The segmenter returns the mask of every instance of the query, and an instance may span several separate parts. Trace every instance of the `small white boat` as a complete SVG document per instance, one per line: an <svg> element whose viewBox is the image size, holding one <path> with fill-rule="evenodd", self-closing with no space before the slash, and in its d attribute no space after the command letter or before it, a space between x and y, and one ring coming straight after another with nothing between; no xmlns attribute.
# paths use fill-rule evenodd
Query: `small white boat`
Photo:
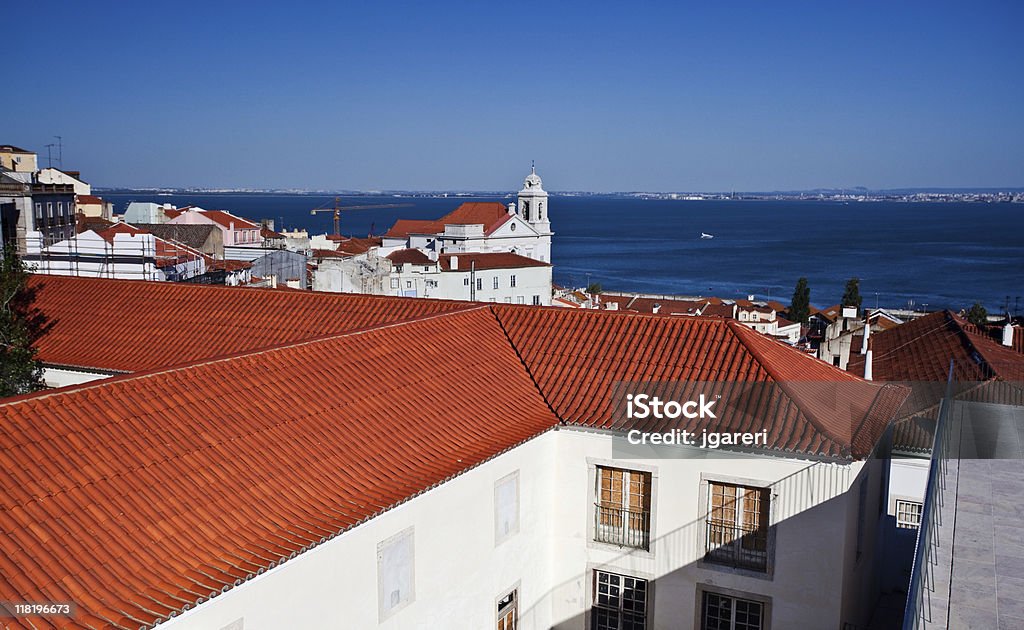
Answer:
<svg viewBox="0 0 1024 630"><path fill-rule="evenodd" d="M702 232L700 238L703 239L712 239L715 237L711 234L705 233Z"/></svg>

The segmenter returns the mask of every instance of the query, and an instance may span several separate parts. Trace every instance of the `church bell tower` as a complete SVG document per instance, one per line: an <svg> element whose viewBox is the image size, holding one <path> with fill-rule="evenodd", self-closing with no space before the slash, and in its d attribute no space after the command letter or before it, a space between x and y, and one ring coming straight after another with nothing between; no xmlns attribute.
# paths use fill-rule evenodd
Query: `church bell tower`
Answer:
<svg viewBox="0 0 1024 630"><path fill-rule="evenodd" d="M537 232L540 237L537 246L534 251L534 257L543 262L551 263L551 229L548 212L548 193L543 190L541 178L536 174L535 166L531 166L531 173L525 178L523 188L518 194L518 214L525 221Z"/></svg>

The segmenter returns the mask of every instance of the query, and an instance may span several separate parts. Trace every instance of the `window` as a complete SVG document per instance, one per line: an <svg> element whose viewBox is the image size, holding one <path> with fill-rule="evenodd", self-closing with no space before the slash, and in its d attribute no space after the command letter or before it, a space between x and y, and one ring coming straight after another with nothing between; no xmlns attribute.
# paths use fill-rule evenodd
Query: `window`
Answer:
<svg viewBox="0 0 1024 630"><path fill-rule="evenodd" d="M414 585L414 546L413 529L409 528L378 545L377 553L379 620L382 621L398 610L415 600Z"/></svg>
<svg viewBox="0 0 1024 630"><path fill-rule="evenodd" d="M896 500L896 524L898 528L918 529L920 525L922 513L922 503L914 501L904 500Z"/></svg>
<svg viewBox="0 0 1024 630"><path fill-rule="evenodd" d="M726 483L709 482L708 495L708 510L705 561L764 572L767 568L770 492L768 488L749 487Z"/></svg>
<svg viewBox="0 0 1024 630"><path fill-rule="evenodd" d="M596 470L597 480L595 510L595 522L594 541L648 550L650 540L651 478L650 473L599 466Z"/></svg>
<svg viewBox="0 0 1024 630"><path fill-rule="evenodd" d="M413 284L414 283L410 280L407 280L406 283L406 287L408 288L412 288Z"/></svg>
<svg viewBox="0 0 1024 630"><path fill-rule="evenodd" d="M516 286L516 277L513 273L510 277L510 287L515 288Z"/></svg>
<svg viewBox="0 0 1024 630"><path fill-rule="evenodd" d="M532 304L536 306L541 304L539 295L534 295L532 300Z"/></svg>
<svg viewBox="0 0 1024 630"><path fill-rule="evenodd" d="M497 630L515 630L518 626L518 605L517 590L513 590L497 602Z"/></svg>
<svg viewBox="0 0 1024 630"><path fill-rule="evenodd" d="M594 570L594 598L591 625L592 630L645 630L647 616L647 598L648 582L643 579Z"/></svg>
<svg viewBox="0 0 1024 630"><path fill-rule="evenodd" d="M519 304L525 304L525 296L517 296L516 299L516 303Z"/></svg>
<svg viewBox="0 0 1024 630"><path fill-rule="evenodd" d="M502 478L496 482L494 490L495 520L495 538L496 544L500 543L519 532L519 473L516 471Z"/></svg>
<svg viewBox="0 0 1024 630"><path fill-rule="evenodd" d="M464 278L464 286L469 286L470 282L470 280L467 276L467 278Z"/></svg>
<svg viewBox="0 0 1024 630"><path fill-rule="evenodd" d="M497 290L498 288L499 290L499 279L496 275L493 279L493 289Z"/></svg>
<svg viewBox="0 0 1024 630"><path fill-rule="evenodd" d="M47 215L50 219L54 217L54 211L53 204L52 202L48 202L46 203L47 211Z"/></svg>
<svg viewBox="0 0 1024 630"><path fill-rule="evenodd" d="M398 278L392 278L391 281L391 288L394 289L398 289L399 287L399 282L400 282Z"/></svg>
<svg viewBox="0 0 1024 630"><path fill-rule="evenodd" d="M760 630L764 627L765 605L761 602L723 595L711 592L704 592L701 613L701 630Z"/></svg>
<svg viewBox="0 0 1024 630"><path fill-rule="evenodd" d="M476 283L476 289L478 290L482 290L482 278L477 278Z"/></svg>

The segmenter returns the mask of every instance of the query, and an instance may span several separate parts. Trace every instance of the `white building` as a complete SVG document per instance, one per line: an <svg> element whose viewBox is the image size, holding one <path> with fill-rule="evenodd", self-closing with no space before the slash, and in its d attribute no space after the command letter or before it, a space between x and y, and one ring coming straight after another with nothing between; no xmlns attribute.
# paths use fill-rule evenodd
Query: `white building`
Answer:
<svg viewBox="0 0 1024 630"><path fill-rule="evenodd" d="M552 268L550 264L511 253L485 253L441 254L435 262L415 248L394 251L386 257L391 263L388 295L513 304L551 305Z"/></svg>
<svg viewBox="0 0 1024 630"><path fill-rule="evenodd" d="M158 281L181 281L203 274L207 269L207 258L200 252L179 244L157 238L152 234L123 223L119 223L99 233L89 230L43 247L39 232L32 232L27 240L28 246L24 259L34 273L53 275Z"/></svg>
<svg viewBox="0 0 1024 630"><path fill-rule="evenodd" d="M90 353L119 362L125 352L147 367L157 355L175 362L143 373L0 403L0 420L38 419L56 456L66 449L73 469L36 456L37 435L29 431L0 432L0 446L18 475L0 476L0 514L26 562L0 564L0 597L18 602L50 597L80 602L73 625L249 630L277 628L559 628L820 628L867 627L877 595L876 531L885 498L887 425L906 395L902 388L864 382L731 321L576 310L284 292L271 300L259 292L174 285L157 295L155 285L76 279L64 282L48 316L82 318L81 307L101 316L107 304L153 304L156 311L75 347L42 344L50 361L90 361ZM765 438L759 445L721 450L682 445L660 452L628 450L621 383L768 383L767 398L725 394L714 419L662 422L648 430L726 431L741 422ZM136 340L149 337L148 321L160 321L169 334L140 349ZM224 347L240 340L250 349L223 357ZM71 599L78 583L93 583L87 598ZM825 385L833 403L814 388L799 387L805 380ZM93 509L118 518L74 518ZM195 319L202 324L189 334L181 324ZM107 302L74 300L100 293ZM74 565L57 562L75 550Z"/></svg>
<svg viewBox="0 0 1024 630"><path fill-rule="evenodd" d="M68 185L72 186L76 195L91 195L91 185L81 180L80 173L73 171L67 172L55 168L49 167L40 170L36 175L37 182L41 184L47 184Z"/></svg>
<svg viewBox="0 0 1024 630"><path fill-rule="evenodd" d="M412 220L398 220L383 236L383 246L386 250L408 248L422 250L434 259L443 254L511 252L546 263L551 263L551 239L553 235L549 221L548 193L543 190L541 178L534 171L525 178L523 188L518 194L518 205L511 204L507 207L497 202L466 202L450 213L434 221Z"/></svg>

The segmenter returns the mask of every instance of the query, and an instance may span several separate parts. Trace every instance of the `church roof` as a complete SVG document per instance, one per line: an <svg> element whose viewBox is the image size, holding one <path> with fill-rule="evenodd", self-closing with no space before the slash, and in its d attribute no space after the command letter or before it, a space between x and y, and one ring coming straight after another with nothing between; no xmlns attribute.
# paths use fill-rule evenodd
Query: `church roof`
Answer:
<svg viewBox="0 0 1024 630"><path fill-rule="evenodd" d="M445 231L445 225L484 225L484 235L488 235L512 218L507 207L499 202L467 202L437 220L397 220L384 236L391 238L407 238L412 234L439 234Z"/></svg>

